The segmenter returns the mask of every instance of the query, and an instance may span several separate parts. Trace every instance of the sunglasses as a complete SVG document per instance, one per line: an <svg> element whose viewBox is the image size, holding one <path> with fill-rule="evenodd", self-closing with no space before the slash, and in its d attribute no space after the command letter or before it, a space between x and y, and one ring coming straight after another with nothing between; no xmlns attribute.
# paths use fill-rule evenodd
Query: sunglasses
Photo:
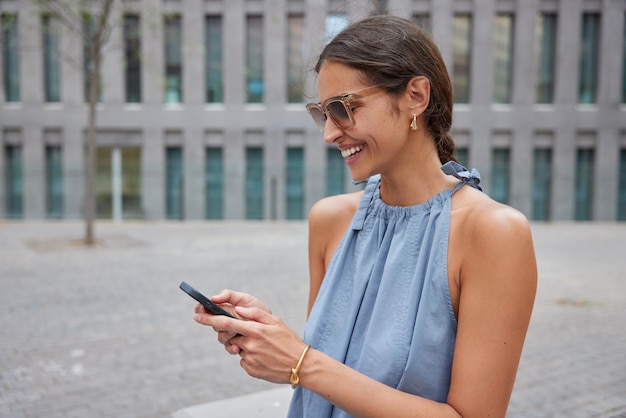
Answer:
<svg viewBox="0 0 626 418"><path fill-rule="evenodd" d="M330 118L339 129L346 130L355 126L356 122L354 118L351 102L366 96L363 93L368 90L373 90L379 86L371 86L353 93L343 94L345 95L331 97L327 99L322 103L310 103L306 105L306 109L313 119L316 124L323 133L327 119Z"/></svg>

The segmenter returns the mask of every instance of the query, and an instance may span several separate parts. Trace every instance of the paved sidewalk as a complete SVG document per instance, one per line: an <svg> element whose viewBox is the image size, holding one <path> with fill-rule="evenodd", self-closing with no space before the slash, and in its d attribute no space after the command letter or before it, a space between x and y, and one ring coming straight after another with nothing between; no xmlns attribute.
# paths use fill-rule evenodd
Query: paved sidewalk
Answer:
<svg viewBox="0 0 626 418"><path fill-rule="evenodd" d="M296 330L303 330L308 286L306 251L307 229L305 222L231 222L96 223L96 235L101 241L97 248L86 249L78 243L84 229L81 222L0 222L0 418L37 417L193 418L282 417L292 389L249 378L239 367L237 358L224 352L211 331L192 322L194 302L177 288L182 279L211 295L226 286L258 295ZM533 225L540 277L537 301L508 414L510 418L554 417L589 418L626 418L626 224L553 223Z"/></svg>

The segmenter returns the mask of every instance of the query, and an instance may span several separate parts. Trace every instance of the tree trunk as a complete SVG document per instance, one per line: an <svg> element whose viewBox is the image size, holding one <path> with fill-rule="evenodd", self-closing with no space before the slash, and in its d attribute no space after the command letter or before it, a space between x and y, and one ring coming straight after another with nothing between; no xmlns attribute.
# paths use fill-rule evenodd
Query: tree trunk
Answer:
<svg viewBox="0 0 626 418"><path fill-rule="evenodd" d="M91 43L90 52L91 67L89 73L89 86L88 99L89 103L86 145L86 166L85 189L85 245L90 246L95 245L95 235L94 231L95 215L95 207L96 195L95 191L96 165L96 137L97 115L96 108L98 100L99 73L100 71L100 49L98 45L98 40L94 39Z"/></svg>

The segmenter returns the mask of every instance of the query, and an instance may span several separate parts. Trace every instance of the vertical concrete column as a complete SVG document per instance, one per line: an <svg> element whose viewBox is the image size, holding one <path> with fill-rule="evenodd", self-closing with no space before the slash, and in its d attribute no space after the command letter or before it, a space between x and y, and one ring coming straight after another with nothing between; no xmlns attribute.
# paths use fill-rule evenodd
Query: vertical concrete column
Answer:
<svg viewBox="0 0 626 418"><path fill-rule="evenodd" d="M45 217L45 163L43 139L43 133L39 126L23 126L22 131L23 167L24 218L29 219L40 219Z"/></svg>
<svg viewBox="0 0 626 418"><path fill-rule="evenodd" d="M229 0L228 5L224 10L223 21L223 44L224 42L223 52L224 68L228 70L224 72L224 100L228 111L239 109L246 99L245 78L245 70L246 66L245 57L245 39L246 29L245 24L246 20L244 4L243 0Z"/></svg>
<svg viewBox="0 0 626 418"><path fill-rule="evenodd" d="M165 157L165 150L163 140L163 133L158 125L156 126L146 126L142 134L141 175L142 183L141 187L142 203L145 218L149 220L165 219L165 170L166 166Z"/></svg>
<svg viewBox="0 0 626 418"><path fill-rule="evenodd" d="M62 24L59 24L60 28L61 72L61 100L65 109L85 108L85 95L84 88L85 84L84 69L84 40L80 35L72 31ZM67 6L75 8L74 12L78 15L81 14L75 2L70 2Z"/></svg>
<svg viewBox="0 0 626 418"><path fill-rule="evenodd" d="M25 2L21 7L20 13L18 15L18 37L20 46L19 51L20 65L19 69L21 101L26 109L30 108L34 105L39 106L44 101L43 68L43 50L41 16L38 9L33 2Z"/></svg>
<svg viewBox="0 0 626 418"><path fill-rule="evenodd" d="M411 0L388 0L388 13L404 17L409 19L412 17L413 11L412 4Z"/></svg>
<svg viewBox="0 0 626 418"><path fill-rule="evenodd" d="M225 172L224 187L225 192L224 213L226 219L245 219L245 166L246 162L243 135L243 130L231 128L226 128L224 133L226 138L224 149Z"/></svg>
<svg viewBox="0 0 626 418"><path fill-rule="evenodd" d="M492 98L493 84L493 65L494 0L479 0L474 3L472 18L472 34L470 80L470 108L472 124L472 139L470 151L471 165L476 166L483 175L485 190L488 194L490 187L491 149L490 144L493 126Z"/></svg>
<svg viewBox="0 0 626 418"><path fill-rule="evenodd" d="M453 52L452 43L452 36L454 9L452 0L438 0L431 2L431 19L432 35L434 40L439 47L449 72L452 76L452 56Z"/></svg>
<svg viewBox="0 0 626 418"><path fill-rule="evenodd" d="M594 220L615 220L617 215L617 201L620 145L619 144L619 132L613 127L619 126L620 114L621 90L616 88L615 77L621 75L622 56L609 51L619 51L622 39L619 35L624 33L624 9L615 1L603 0L602 5L601 28L599 54L598 90L597 113L598 139L596 150L596 175L594 179L594 205L593 210Z"/></svg>
<svg viewBox="0 0 626 418"><path fill-rule="evenodd" d="M121 8L114 7L109 17L108 26L112 29L109 38L103 47L102 54L101 80L102 90L102 100L105 105L110 105L121 106L125 101L125 74L124 69L125 65L124 48L123 23L123 13Z"/></svg>
<svg viewBox="0 0 626 418"><path fill-rule="evenodd" d="M205 55L204 46L204 25L203 0L186 0L181 5L183 6L182 13L182 28L183 32L182 36L183 78L183 97L185 108L200 106L204 103L205 91L204 66L204 59Z"/></svg>
<svg viewBox="0 0 626 418"><path fill-rule="evenodd" d="M534 100L535 52L535 31L528 28L535 28L537 0L528 0L516 3L514 27L514 38L513 75L512 86L513 90L512 103L515 109L514 128L511 155L511 165L510 204L522 212L527 216L531 216L531 210L532 180L533 152L532 109Z"/></svg>
<svg viewBox="0 0 626 418"><path fill-rule="evenodd" d="M141 27L141 63L142 99L145 107L152 108L156 107L160 108L163 103L164 89L164 46L163 23L163 15L160 0L142 0Z"/></svg>
<svg viewBox="0 0 626 418"><path fill-rule="evenodd" d="M264 67L265 103L272 107L278 106L282 108L284 103L287 102L287 75L286 71L287 53L287 8L286 0L268 0L264 9Z"/></svg>
<svg viewBox="0 0 626 418"><path fill-rule="evenodd" d="M578 89L578 68L580 49L581 0L570 0L559 3L555 71L555 110L555 142L553 152L553 179L551 201L551 212L553 220L573 220L574 208L574 202L576 153L575 146L576 133L575 124Z"/></svg>
<svg viewBox="0 0 626 418"><path fill-rule="evenodd" d="M204 218L204 161L203 130L195 125L185 129L184 134L183 159L184 157L184 212L185 210L184 219L195 220Z"/></svg>

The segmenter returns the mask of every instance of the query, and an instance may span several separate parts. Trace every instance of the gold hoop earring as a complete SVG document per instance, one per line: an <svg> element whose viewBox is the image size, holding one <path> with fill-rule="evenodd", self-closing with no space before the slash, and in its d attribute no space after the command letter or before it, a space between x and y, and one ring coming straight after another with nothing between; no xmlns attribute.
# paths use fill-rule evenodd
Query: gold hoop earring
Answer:
<svg viewBox="0 0 626 418"><path fill-rule="evenodd" d="M417 129L417 115L415 114L414 113L412 121L410 125L410 129L413 131L416 131Z"/></svg>

